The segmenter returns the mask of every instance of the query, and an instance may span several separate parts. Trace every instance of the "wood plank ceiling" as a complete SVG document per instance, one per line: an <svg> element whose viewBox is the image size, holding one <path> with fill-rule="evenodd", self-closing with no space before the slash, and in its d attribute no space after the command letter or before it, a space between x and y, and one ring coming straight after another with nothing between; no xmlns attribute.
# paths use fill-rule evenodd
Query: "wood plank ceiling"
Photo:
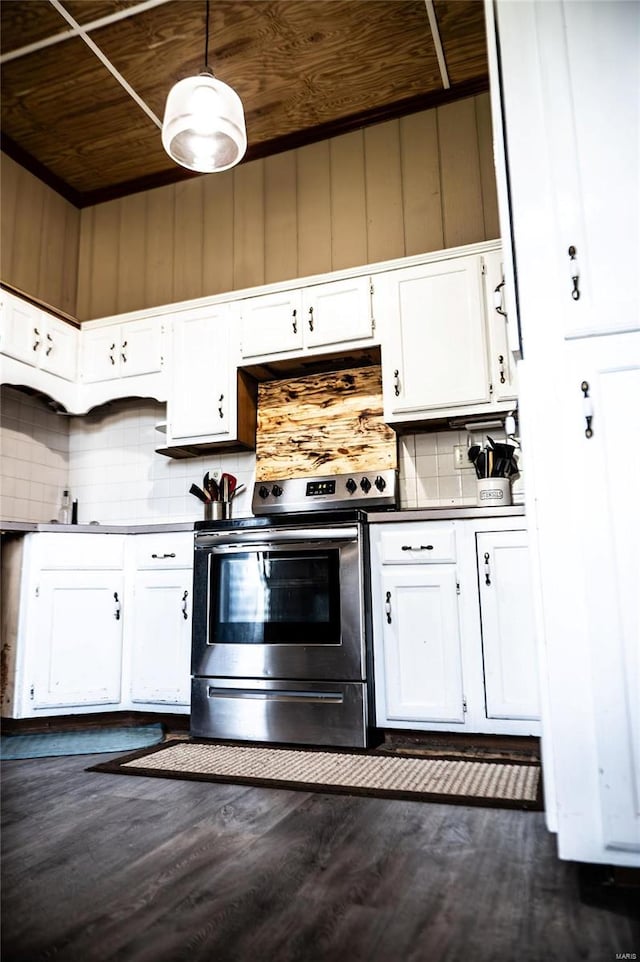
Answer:
<svg viewBox="0 0 640 962"><path fill-rule="evenodd" d="M248 140L247 161L488 89L483 0L224 0L210 0L209 61L217 77L236 89L245 107ZM3 149L80 207L194 175L175 165L162 149L159 128L55 7L63 6L156 117L162 119L167 92L178 79L200 72L204 66L205 0L4 0L0 3L2 70L1 127Z"/></svg>

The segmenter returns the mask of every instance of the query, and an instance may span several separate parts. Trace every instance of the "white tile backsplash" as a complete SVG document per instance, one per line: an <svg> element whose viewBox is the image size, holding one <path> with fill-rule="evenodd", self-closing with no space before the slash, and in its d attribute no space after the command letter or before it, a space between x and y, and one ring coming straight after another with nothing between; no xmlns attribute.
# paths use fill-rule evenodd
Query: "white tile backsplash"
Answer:
<svg viewBox="0 0 640 962"><path fill-rule="evenodd" d="M214 455L193 459L170 459L155 452L165 444L165 436L156 430L156 425L165 419L165 405L150 400L128 399L108 403L80 418L56 414L43 399L9 387L2 387L0 415L0 517L6 520L47 521L57 518L63 488L69 487L72 499L78 499L78 522L135 523L200 520L204 506L188 492L192 482L201 485L204 472L218 469L234 474L247 489L234 500L234 517L248 516L255 473L255 454L247 452ZM398 438L399 494L401 509L476 503L476 476L471 462L458 469L454 462L454 445L469 446L465 430L408 434ZM513 485L514 500L522 501L522 481Z"/></svg>

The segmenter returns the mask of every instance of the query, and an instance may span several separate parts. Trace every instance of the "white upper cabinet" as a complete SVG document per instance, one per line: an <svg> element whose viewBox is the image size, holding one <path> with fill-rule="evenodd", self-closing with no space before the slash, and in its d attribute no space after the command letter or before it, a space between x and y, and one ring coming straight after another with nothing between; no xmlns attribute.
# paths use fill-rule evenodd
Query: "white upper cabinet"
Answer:
<svg viewBox="0 0 640 962"><path fill-rule="evenodd" d="M88 383L157 373L162 370L163 360L161 322L159 318L152 317L119 324L83 330L81 360L81 375L84 382Z"/></svg>
<svg viewBox="0 0 640 962"><path fill-rule="evenodd" d="M515 309L510 307L503 254L500 249L482 254L483 264L484 296L487 318L489 353L489 369L493 400L497 403L505 401L513 401L517 395L516 361L510 346L511 340L509 328L517 324ZM512 310L512 316L507 312Z"/></svg>
<svg viewBox="0 0 640 962"><path fill-rule="evenodd" d="M2 353L28 365L69 381L74 381L77 374L77 347L80 334L75 327L22 299L2 291Z"/></svg>
<svg viewBox="0 0 640 962"><path fill-rule="evenodd" d="M170 357L171 373L167 412L167 447L212 444L236 448L251 448L255 446L256 408L256 384L247 374L238 371L237 319L232 303L221 303L175 314L172 326Z"/></svg>
<svg viewBox="0 0 640 962"><path fill-rule="evenodd" d="M503 317L501 321L502 332L499 337L494 336L495 318L488 319L485 255L474 254L440 259L420 265L387 272L376 283L384 284L385 322L386 333L383 343L383 379L385 420L391 423L418 421L490 410L506 397L513 397L513 392ZM490 287L498 277L497 252L492 252ZM500 318L493 309L493 289L491 311Z"/></svg>
<svg viewBox="0 0 640 962"><path fill-rule="evenodd" d="M266 294L243 300L240 304L241 320L241 361L270 358L326 349L338 350L342 345L353 346L354 342L373 343L374 325L372 305L371 280L367 275L298 289Z"/></svg>
<svg viewBox="0 0 640 962"><path fill-rule="evenodd" d="M231 313L228 303L182 312L175 317L172 324L170 389L167 412L167 444L207 440L229 434L235 415L235 402L231 386L235 381L235 357L230 356L230 335Z"/></svg>

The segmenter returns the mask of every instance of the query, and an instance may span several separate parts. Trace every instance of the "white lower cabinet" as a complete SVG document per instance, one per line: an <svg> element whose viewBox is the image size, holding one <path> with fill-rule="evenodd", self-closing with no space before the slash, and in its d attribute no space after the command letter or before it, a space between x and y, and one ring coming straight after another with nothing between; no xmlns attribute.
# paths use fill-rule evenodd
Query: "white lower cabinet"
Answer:
<svg viewBox="0 0 640 962"><path fill-rule="evenodd" d="M375 523L371 526L371 547L376 719L378 727L422 730L535 735L539 733L536 639L534 634L528 566L526 532L516 527L517 518Z"/></svg>
<svg viewBox="0 0 640 962"><path fill-rule="evenodd" d="M464 723L464 703L455 570L451 566L411 564L399 570L394 566L384 566L381 583L384 601L383 638L385 719L390 722L408 722L430 720L454 723Z"/></svg>
<svg viewBox="0 0 640 962"><path fill-rule="evenodd" d="M121 699L122 626L120 601L123 590L123 572L70 570L66 571L41 571L34 606L35 619L28 699L34 709L53 708L69 708L88 705L108 706L118 704Z"/></svg>
<svg viewBox="0 0 640 962"><path fill-rule="evenodd" d="M190 670L192 611L192 563L193 537L190 532L169 535L138 535L135 539L137 569L134 576L132 614L130 627L131 675L130 696L133 703L189 706L191 685Z"/></svg>
<svg viewBox="0 0 640 962"><path fill-rule="evenodd" d="M25 536L20 558L22 567L16 599L2 598L14 611L5 623L17 625L10 638L3 638L3 652L10 674L3 693L3 715L19 718L40 715L53 715L127 709L187 712L190 704L190 660L193 533L189 531L154 534L31 533Z"/></svg>
<svg viewBox="0 0 640 962"><path fill-rule="evenodd" d="M533 604L529 566L528 538L525 531L477 532L476 539L478 564L486 710L487 717L499 719L539 719L540 711L539 705L537 659Z"/></svg>

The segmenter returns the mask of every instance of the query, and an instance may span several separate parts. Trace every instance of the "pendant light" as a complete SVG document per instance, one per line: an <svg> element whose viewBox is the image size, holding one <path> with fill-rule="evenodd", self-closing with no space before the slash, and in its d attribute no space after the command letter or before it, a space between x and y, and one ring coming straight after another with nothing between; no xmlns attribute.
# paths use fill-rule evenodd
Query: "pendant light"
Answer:
<svg viewBox="0 0 640 962"><path fill-rule="evenodd" d="M230 86L216 79L208 63L209 31L209 0L206 0L205 70L198 75L186 78L174 84L167 97L162 128L162 143L165 150L174 161L189 170L205 173L224 171L238 163L246 152L247 142L243 107L239 96Z"/></svg>

